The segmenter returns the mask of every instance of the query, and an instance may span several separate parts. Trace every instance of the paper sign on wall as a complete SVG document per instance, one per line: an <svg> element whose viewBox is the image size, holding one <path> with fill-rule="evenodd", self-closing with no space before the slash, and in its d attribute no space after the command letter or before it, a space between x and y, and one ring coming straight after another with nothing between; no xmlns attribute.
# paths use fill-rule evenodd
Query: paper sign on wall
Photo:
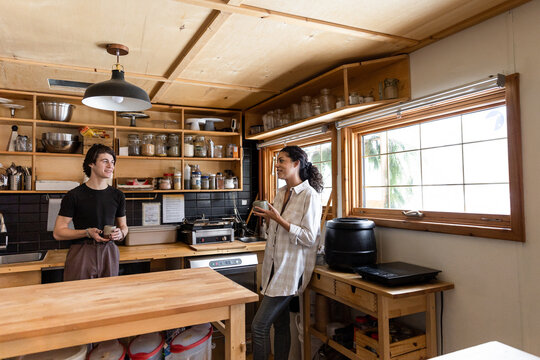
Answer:
<svg viewBox="0 0 540 360"><path fill-rule="evenodd" d="M178 195L163 195L163 223L175 223L182 222L185 216L184 199L184 194Z"/></svg>
<svg viewBox="0 0 540 360"><path fill-rule="evenodd" d="M143 203L142 206L142 214L143 216L142 221L142 225L145 226L156 225L160 225L160 207L161 203Z"/></svg>

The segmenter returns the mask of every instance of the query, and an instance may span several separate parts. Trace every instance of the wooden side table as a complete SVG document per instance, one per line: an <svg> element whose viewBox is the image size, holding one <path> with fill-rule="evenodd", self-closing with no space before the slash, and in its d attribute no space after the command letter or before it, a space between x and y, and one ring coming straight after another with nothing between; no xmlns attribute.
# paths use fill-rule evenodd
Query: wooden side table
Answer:
<svg viewBox="0 0 540 360"><path fill-rule="evenodd" d="M331 270L326 266L317 266L304 296L304 319L310 319L310 290L373 316L378 319L378 341L363 335L355 335L361 343L355 352L334 341L310 325L310 320L304 320L304 359L309 360L311 351L311 335L315 336L350 359L389 360L414 360L430 358L437 356L436 313L435 293L442 291L453 289L454 285L448 282L438 281L408 286L388 287L362 280L360 275L352 273L344 273ZM426 333L401 341L391 343L389 328L389 319L421 312L426 312ZM363 345L373 348L377 353L365 349Z"/></svg>

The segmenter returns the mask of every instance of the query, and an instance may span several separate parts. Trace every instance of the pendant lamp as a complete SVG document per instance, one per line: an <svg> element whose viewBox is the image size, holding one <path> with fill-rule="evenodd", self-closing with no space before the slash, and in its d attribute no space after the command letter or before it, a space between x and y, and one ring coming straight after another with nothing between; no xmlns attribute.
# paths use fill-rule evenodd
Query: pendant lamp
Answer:
<svg viewBox="0 0 540 360"><path fill-rule="evenodd" d="M110 80L105 81L93 84L86 89L82 102L87 106L99 109L113 111L140 111L148 109L152 106L148 94L142 89L125 81L124 76L123 66L119 64L119 56L127 55L129 50L126 46L119 44L107 44L107 52L112 55L116 55L117 60L112 71L112 75Z"/></svg>

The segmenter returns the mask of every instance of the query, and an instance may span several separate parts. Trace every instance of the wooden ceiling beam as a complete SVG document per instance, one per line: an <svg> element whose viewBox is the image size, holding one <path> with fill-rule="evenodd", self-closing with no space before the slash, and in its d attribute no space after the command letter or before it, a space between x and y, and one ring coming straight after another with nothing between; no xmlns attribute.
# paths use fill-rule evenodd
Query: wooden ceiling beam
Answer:
<svg viewBox="0 0 540 360"><path fill-rule="evenodd" d="M280 91L275 89L263 88L243 85L219 83L178 78L170 79L164 76L129 72L125 72L125 77L127 78L140 79L157 82L178 83L198 86L218 88L251 92L266 92L276 94L280 93ZM70 65L59 64L43 62L32 60L21 59L0 57L0 62L13 63L21 65L26 65L44 67L63 70L87 73L107 74L110 75L112 70L108 69L102 69Z"/></svg>
<svg viewBox="0 0 540 360"><path fill-rule="evenodd" d="M478 24L490 18L494 17L532 0L509 0L464 20L430 36L422 40L417 44L397 51L395 54L410 53L419 49L456 33L460 31Z"/></svg>
<svg viewBox="0 0 540 360"><path fill-rule="evenodd" d="M418 44L421 41L404 37L355 27L331 22L277 11L248 5L232 5L237 2L233 0L228 4L221 0L176 0L184 3L230 13L243 15L284 22L293 25L305 26L325 31L344 34L350 36L360 37L374 41L400 43L410 46Z"/></svg>
<svg viewBox="0 0 540 360"><path fill-rule="evenodd" d="M171 80L177 79L180 75L208 43L218 30L225 22L231 14L215 10L213 10L185 47L181 52L165 75L165 77L170 81L158 83L152 93L151 98L151 102L158 102L165 94L172 84Z"/></svg>

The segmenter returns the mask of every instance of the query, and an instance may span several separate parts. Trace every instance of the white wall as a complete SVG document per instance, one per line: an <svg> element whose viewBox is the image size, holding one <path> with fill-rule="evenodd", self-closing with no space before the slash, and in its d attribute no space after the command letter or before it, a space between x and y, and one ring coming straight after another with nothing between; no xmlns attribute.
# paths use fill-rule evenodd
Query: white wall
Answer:
<svg viewBox="0 0 540 360"><path fill-rule="evenodd" d="M411 54L412 93L415 98L477 80L499 72L507 74L520 72L521 108L526 228L526 243L432 233L379 228L377 232L383 261L400 260L442 269L441 279L455 282L455 289L444 293L444 349L445 353L488 341L496 340L540 356L540 222L537 218L540 214L540 163L539 159L540 127L540 0L534 0L511 11L447 38Z"/></svg>

